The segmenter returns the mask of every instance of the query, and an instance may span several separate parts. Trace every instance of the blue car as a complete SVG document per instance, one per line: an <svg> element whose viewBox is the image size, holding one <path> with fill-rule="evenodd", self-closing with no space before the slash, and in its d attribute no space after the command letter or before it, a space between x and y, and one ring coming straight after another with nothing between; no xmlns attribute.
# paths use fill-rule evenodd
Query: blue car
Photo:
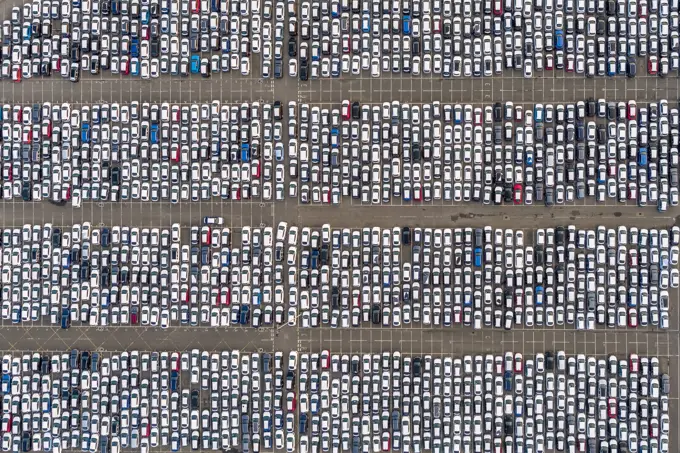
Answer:
<svg viewBox="0 0 680 453"><path fill-rule="evenodd" d="M240 306L239 320L239 324L246 326L249 324L249 306L245 305Z"/></svg>
<svg viewBox="0 0 680 453"><path fill-rule="evenodd" d="M241 146L241 161L244 162L250 162L250 145L247 143L243 143Z"/></svg>
<svg viewBox="0 0 680 453"><path fill-rule="evenodd" d="M154 144L158 143L159 139L159 128L158 124L152 124L150 130L150 139L152 144Z"/></svg>
<svg viewBox="0 0 680 453"><path fill-rule="evenodd" d="M648 158L647 152L647 148L642 146L639 150L638 159L638 165L643 166L647 166L647 156Z"/></svg>
<svg viewBox="0 0 680 453"><path fill-rule="evenodd" d="M307 416L306 414L302 414L300 415L299 426L299 433L301 434L305 434L307 429Z"/></svg>
<svg viewBox="0 0 680 453"><path fill-rule="evenodd" d="M83 123L81 127L81 141L84 143L89 143L90 139L90 131L89 124L87 123Z"/></svg>
<svg viewBox="0 0 680 453"><path fill-rule="evenodd" d="M62 329L66 329L70 328L71 317L70 314L70 309L68 308L62 308L61 321L61 327Z"/></svg>
<svg viewBox="0 0 680 453"><path fill-rule="evenodd" d="M365 33L369 33L371 30L370 16L368 14L364 14L362 17L362 32Z"/></svg>
<svg viewBox="0 0 680 453"><path fill-rule="evenodd" d="M536 289L536 306L543 305L543 287L541 286L537 286Z"/></svg>
<svg viewBox="0 0 680 453"><path fill-rule="evenodd" d="M190 68L190 72L193 74L198 74L200 71L200 56L196 55L192 55L191 60Z"/></svg>
<svg viewBox="0 0 680 453"><path fill-rule="evenodd" d="M171 373L170 380L170 385L171 391L176 391L177 389L179 377L178 372L173 370Z"/></svg>
<svg viewBox="0 0 680 453"><path fill-rule="evenodd" d="M11 375L9 374L3 374L2 377L2 393L5 394L9 393L11 389Z"/></svg>
<svg viewBox="0 0 680 453"><path fill-rule="evenodd" d="M138 38L132 38L131 41L130 49L130 53L132 57L139 57L139 42Z"/></svg>
<svg viewBox="0 0 680 453"><path fill-rule="evenodd" d="M537 106L534 110L534 121L537 123L542 123L543 121L543 114L544 114L542 105L541 107Z"/></svg>
<svg viewBox="0 0 680 453"><path fill-rule="evenodd" d="M226 250L222 250L221 255L221 263L222 267L226 267L230 266L231 257L230 252L228 249Z"/></svg>
<svg viewBox="0 0 680 453"><path fill-rule="evenodd" d="M612 76L616 75L617 71L617 67L615 58L610 58L607 63L607 74L608 76Z"/></svg>
<svg viewBox="0 0 680 453"><path fill-rule="evenodd" d="M402 22L403 24L402 26L404 35L410 35L411 33L411 19L409 15L405 15Z"/></svg>
<svg viewBox="0 0 680 453"><path fill-rule="evenodd" d="M505 370L503 382L504 380L504 390L510 392L508 391L512 391L512 389L513 381L512 383L513 376L511 371L506 371Z"/></svg>
<svg viewBox="0 0 680 453"><path fill-rule="evenodd" d="M562 50L564 47L564 35L562 30L556 30L555 33L555 46L554 46L556 50Z"/></svg>
<svg viewBox="0 0 680 453"><path fill-rule="evenodd" d="M474 258L474 263L475 267L481 267L482 265L482 249L481 247L477 247L476 249L475 247Z"/></svg>

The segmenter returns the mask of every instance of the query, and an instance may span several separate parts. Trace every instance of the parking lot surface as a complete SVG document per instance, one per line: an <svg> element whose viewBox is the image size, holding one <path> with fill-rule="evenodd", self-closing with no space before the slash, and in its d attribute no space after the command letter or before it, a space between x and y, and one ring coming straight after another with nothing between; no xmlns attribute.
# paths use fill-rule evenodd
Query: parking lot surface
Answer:
<svg viewBox="0 0 680 453"><path fill-rule="evenodd" d="M8 352L71 350L187 350L194 348L210 351L237 349L248 352L276 351L320 352L326 348L334 353L363 354L398 350L410 354L500 354L509 350L529 355L559 350L572 354L627 356L632 353L658 357L671 377L670 414L671 424L670 451L678 451L680 379L680 299L676 290L671 296L669 329L663 331L654 329L598 329L580 332L563 326L518 328L512 330L428 327L417 326L306 329L286 326L256 329L239 327L174 327L170 329L131 327L74 327L65 331L56 326L0 326L0 342ZM264 80L254 73L247 77L230 74L214 74L210 79L169 77L141 81L105 73L95 76L83 74L78 84L56 77L27 80L19 84L0 82L0 103L28 105L39 102L84 104L120 102L195 103L218 99L224 102L292 102L339 106L345 99L367 103L398 101L412 103L438 102L492 104L496 102L535 103L575 102L589 98L626 101L649 102L666 99L675 105L680 91L680 79L674 76L663 78L647 75L645 69L635 79L598 77L593 79L555 72L551 77L523 78L520 74L472 79L468 78L450 80L387 73L378 78L348 75L338 79L324 79L304 82L286 77L278 81ZM356 206L346 202L336 207L306 206L288 198L280 202L228 202L214 201L190 203L83 203L82 208L62 207L43 202L25 203L21 201L0 202L0 228L49 223L61 227L86 222L95 224L146 227L167 227L175 222L187 227L200 224L204 216L223 216L226 225L236 231L245 226L275 226L280 222L318 228L327 223L339 228L382 227L477 227L484 224L496 228L532 229L574 224L581 228L610 227L667 228L680 225L680 209L672 208L660 215L654 207L622 206L559 206L548 209L542 205L524 206ZM8 16L12 6L25 3L12 0L1 5L3 19Z"/></svg>

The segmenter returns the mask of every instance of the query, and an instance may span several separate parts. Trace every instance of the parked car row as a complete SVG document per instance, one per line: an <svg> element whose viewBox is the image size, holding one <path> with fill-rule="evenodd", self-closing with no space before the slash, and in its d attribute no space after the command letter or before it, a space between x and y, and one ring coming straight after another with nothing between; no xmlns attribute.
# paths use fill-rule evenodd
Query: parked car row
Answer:
<svg viewBox="0 0 680 453"><path fill-rule="evenodd" d="M191 201L256 199L268 201L299 197L302 203L340 204L346 198L369 204L405 202L553 205L593 200L602 203L635 203L640 206L655 205L660 212L679 203L680 109L666 100L642 104L589 99L572 104L516 105L510 102L481 106L439 103L412 105L396 101L370 105L347 101L334 108L291 102L284 106L279 102L223 105L218 101L202 104L181 105L166 103L96 104L73 107L69 104L3 105L0 120L2 127L2 197L81 205L82 201Z"/></svg>
<svg viewBox="0 0 680 453"><path fill-rule="evenodd" d="M24 78L58 75L77 83L82 73L98 74L103 71L150 80L165 74L182 76L240 72L243 76L251 75L251 65L260 68L257 75L266 78L298 77L303 80L365 74L375 77L395 73L448 77L488 77L516 71L528 78L558 70L589 76L636 76L638 62L643 60L648 74L664 76L680 70L680 44L678 6L667 0L538 0L525 2L506 0L463 1L391 0L291 1L275 0L198 1L80 0L69 2L35 0L12 8L10 17L2 23L1 77L19 82Z"/></svg>
<svg viewBox="0 0 680 453"><path fill-rule="evenodd" d="M599 228L588 230L570 226L526 231L488 228L331 228L288 227L283 221L275 227L242 227L236 240L222 218L207 217L203 226L159 228L97 227L88 222L61 229L48 224L3 229L0 266L2 318L13 323L39 322L69 328L72 324L98 326L138 324L166 328L181 325L269 327L287 324L291 326L347 328L368 325L398 327L404 325L489 327L502 328L567 325L580 329L655 327L669 329L670 292L679 286L680 229Z"/></svg>
<svg viewBox="0 0 680 453"><path fill-rule="evenodd" d="M343 196L367 204L389 203L394 200L408 203L431 202L437 203L470 202L489 204L543 204L547 206L591 200L601 203L636 203L641 206L653 204L662 212L679 202L678 176L680 116L677 105L670 105L666 100L638 105L636 101L620 102L589 99L571 104L515 105L511 102L489 105L433 104L413 105L396 101L370 105L347 100L331 109L302 103L298 133L292 146L300 160L300 200L304 203L340 203Z"/></svg>
<svg viewBox="0 0 680 453"><path fill-rule="evenodd" d="M124 201L128 200L181 202L207 200L215 198L236 200L254 198L265 200L281 200L286 196L297 197L297 186L295 182L284 187L288 173L283 163L286 152L282 141L284 109L280 102L223 105L218 101L203 104L180 105L140 103L83 105L79 107L46 103L26 106L4 104L0 115L2 155L3 198L21 197L26 201L43 199L80 206L83 201Z"/></svg>
<svg viewBox="0 0 680 453"><path fill-rule="evenodd" d="M437 355L413 356L394 351L377 354L349 354L281 352L201 351L197 349L184 352L94 352L74 350L67 353L4 355L2 361L2 451L96 451L116 453L129 448L146 452L154 448L177 451L182 449L260 451L282 450L305 453L350 451L354 453L388 451L481 452L565 450L591 452L669 452L669 410L670 376L661 370L668 365L657 358L631 354L628 358L567 356L563 351L540 353L529 359L517 353L455 357Z"/></svg>
<svg viewBox="0 0 680 453"><path fill-rule="evenodd" d="M324 1L306 0L300 7L299 73L302 80L364 74L369 73L374 77L395 73L441 77L489 77L515 71L528 78L540 75L551 76L554 69L587 76L636 76L639 64L647 64L647 74L665 76L680 69L677 5L670 2L624 0L608 1L563 1L541 0L521 2L506 0L424 2L418 1L353 1L351 6L331 2L330 7ZM292 77L298 73L296 64L289 72ZM296 39L298 30L289 38Z"/></svg>

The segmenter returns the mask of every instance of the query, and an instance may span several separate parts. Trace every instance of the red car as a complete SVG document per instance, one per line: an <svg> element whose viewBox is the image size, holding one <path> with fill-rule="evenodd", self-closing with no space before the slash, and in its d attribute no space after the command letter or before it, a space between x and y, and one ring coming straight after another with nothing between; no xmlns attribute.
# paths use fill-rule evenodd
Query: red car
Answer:
<svg viewBox="0 0 680 453"><path fill-rule="evenodd" d="M610 419L616 419L617 417L617 402L615 398L609 398L608 405L608 415Z"/></svg>
<svg viewBox="0 0 680 453"><path fill-rule="evenodd" d="M629 364L630 372L633 373L638 373L639 371L639 358L637 354L631 354L629 360Z"/></svg>
<svg viewBox="0 0 680 453"><path fill-rule="evenodd" d="M413 188L413 197L414 201L421 201L422 199L422 189L420 185L421 184L415 184Z"/></svg>
<svg viewBox="0 0 680 453"><path fill-rule="evenodd" d="M517 373L522 373L523 371L523 358L521 353L516 353L514 356L514 372Z"/></svg>
<svg viewBox="0 0 680 453"><path fill-rule="evenodd" d="M522 107L523 106L515 106L515 113L514 111L515 121L518 122L518 123L523 121L524 115L524 111Z"/></svg>
<svg viewBox="0 0 680 453"><path fill-rule="evenodd" d="M287 398L287 410L290 412L294 412L296 409L296 394L293 392L289 392Z"/></svg>
<svg viewBox="0 0 680 453"><path fill-rule="evenodd" d="M390 451L391 449L390 435L387 431L382 434L382 451Z"/></svg>
<svg viewBox="0 0 680 453"><path fill-rule="evenodd" d="M221 293L221 303L227 306L231 305L231 299L230 288L226 287L223 287Z"/></svg>
<svg viewBox="0 0 680 453"><path fill-rule="evenodd" d="M553 56L551 54L547 54L549 55L546 55L545 68L547 70L553 70L554 64Z"/></svg>
<svg viewBox="0 0 680 453"><path fill-rule="evenodd" d="M173 352L171 356L171 367L172 371L180 371L180 354L177 352Z"/></svg>
<svg viewBox="0 0 680 453"><path fill-rule="evenodd" d="M173 162L179 162L180 160L181 155L179 146L175 144L171 151L171 158Z"/></svg>
<svg viewBox="0 0 680 453"><path fill-rule="evenodd" d="M648 73L651 75L656 75L658 72L658 61L656 57L654 56L650 56L648 62Z"/></svg>
<svg viewBox="0 0 680 453"><path fill-rule="evenodd" d="M462 321L462 308L458 305L454 305L453 310L453 322L459 325Z"/></svg>
<svg viewBox="0 0 680 453"><path fill-rule="evenodd" d="M320 365L322 369L328 369L330 366L330 354L328 350L323 350L320 355Z"/></svg>
<svg viewBox="0 0 680 453"><path fill-rule="evenodd" d="M640 2L638 8L638 16L643 18L646 17L647 17L648 11L648 7L646 2Z"/></svg>
<svg viewBox="0 0 680 453"><path fill-rule="evenodd" d="M210 245L211 237L211 231L209 226L203 226L201 229L201 241L203 245Z"/></svg>
<svg viewBox="0 0 680 453"><path fill-rule="evenodd" d="M350 103L347 99L342 102L342 116L344 120L349 120L351 117L351 110Z"/></svg>
<svg viewBox="0 0 680 453"><path fill-rule="evenodd" d="M18 65L13 69L12 74L13 81L17 83L21 82L22 78L22 71L21 66Z"/></svg>
<svg viewBox="0 0 680 453"><path fill-rule="evenodd" d="M520 205L523 203L522 192L522 185L518 183L514 185L513 192L513 200L515 205Z"/></svg>

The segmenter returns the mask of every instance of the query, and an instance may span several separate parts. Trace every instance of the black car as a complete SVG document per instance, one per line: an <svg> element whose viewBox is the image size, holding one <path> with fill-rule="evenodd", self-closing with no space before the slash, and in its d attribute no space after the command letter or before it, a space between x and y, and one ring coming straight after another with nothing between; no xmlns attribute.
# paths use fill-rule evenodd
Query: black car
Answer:
<svg viewBox="0 0 680 453"><path fill-rule="evenodd" d="M90 356L89 352L85 351L83 351L80 356L80 369L83 370L89 370L90 368Z"/></svg>
<svg viewBox="0 0 680 453"><path fill-rule="evenodd" d="M195 389L191 391L191 409L194 410L198 410L199 408L199 391Z"/></svg>
<svg viewBox="0 0 680 453"><path fill-rule="evenodd" d="M590 98L586 100L586 116L589 117L595 117L597 108L596 107L596 102L594 99Z"/></svg>
<svg viewBox="0 0 680 453"><path fill-rule="evenodd" d="M512 203L513 201L513 193L512 188L508 187L503 188L503 201L506 203Z"/></svg>
<svg viewBox="0 0 680 453"><path fill-rule="evenodd" d="M29 183L27 182L23 182L22 185L22 191L21 189L22 199L25 201L31 201L32 199L31 187Z"/></svg>
<svg viewBox="0 0 680 453"><path fill-rule="evenodd" d="M413 373L414 377L420 377L421 373L421 368L422 362L420 357L416 357L413 361Z"/></svg>
<svg viewBox="0 0 680 453"><path fill-rule="evenodd" d="M111 170L111 183L114 185L120 185L121 176L121 172L120 167L114 166Z"/></svg>
<svg viewBox="0 0 680 453"><path fill-rule="evenodd" d="M411 239L411 232L409 227L406 226L402 228L402 241L403 245L410 245Z"/></svg>
<svg viewBox="0 0 680 453"><path fill-rule="evenodd" d="M292 58L297 56L297 43L295 39L290 39L288 42L288 56Z"/></svg>
<svg viewBox="0 0 680 453"><path fill-rule="evenodd" d="M23 432L22 434L22 438L21 443L23 452L27 452L31 451L31 433L29 432Z"/></svg>
<svg viewBox="0 0 680 453"><path fill-rule="evenodd" d="M292 370L288 370L287 372L286 381L286 386L287 390L293 390L295 387L296 378L295 374Z"/></svg>
<svg viewBox="0 0 680 453"><path fill-rule="evenodd" d="M61 247L61 230L58 228L54 228L52 232L52 243L53 247Z"/></svg>
<svg viewBox="0 0 680 453"><path fill-rule="evenodd" d="M40 363L41 367L41 374L45 375L51 373L51 362L49 356L43 356Z"/></svg>
<svg viewBox="0 0 680 453"><path fill-rule="evenodd" d="M504 432L506 436L513 436L514 432L513 417L507 414L504 418Z"/></svg>
<svg viewBox="0 0 680 453"><path fill-rule="evenodd" d="M352 119L357 120L361 119L360 118L360 106L359 102L353 102L352 105L351 111Z"/></svg>
<svg viewBox="0 0 680 453"><path fill-rule="evenodd" d="M377 305L373 305L371 315L372 323L376 325L380 325L381 321L381 313L380 306L376 304Z"/></svg>
<svg viewBox="0 0 680 453"><path fill-rule="evenodd" d="M415 56L419 56L421 52L421 48L419 39L415 38L414 38L412 42L411 49L411 54Z"/></svg>
<svg viewBox="0 0 680 453"><path fill-rule="evenodd" d="M552 353L553 352L548 351L545 355L545 366L548 371L552 371L554 367L554 357Z"/></svg>

